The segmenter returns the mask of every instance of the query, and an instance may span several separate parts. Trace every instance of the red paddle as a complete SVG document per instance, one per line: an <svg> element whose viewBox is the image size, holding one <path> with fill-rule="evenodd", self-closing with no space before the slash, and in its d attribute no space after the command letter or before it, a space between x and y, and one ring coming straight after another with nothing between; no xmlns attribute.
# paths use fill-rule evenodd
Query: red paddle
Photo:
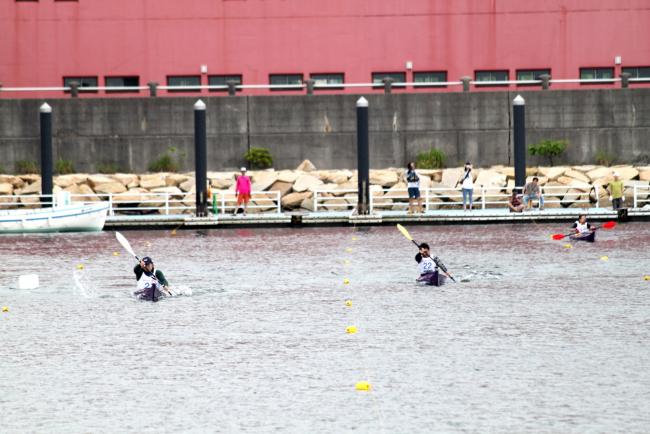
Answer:
<svg viewBox="0 0 650 434"><path fill-rule="evenodd" d="M593 228L595 230L603 228L604 229L612 229L616 226L616 222L612 221L608 221L610 222L605 222L603 225ZM566 237L575 234L575 232L571 232L573 233L565 234L553 234L552 237L555 240L561 240Z"/></svg>

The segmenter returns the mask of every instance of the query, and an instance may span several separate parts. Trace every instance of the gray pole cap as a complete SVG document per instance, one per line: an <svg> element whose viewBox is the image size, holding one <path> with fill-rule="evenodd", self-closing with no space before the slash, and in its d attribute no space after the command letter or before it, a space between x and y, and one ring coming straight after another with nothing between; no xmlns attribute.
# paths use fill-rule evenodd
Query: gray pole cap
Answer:
<svg viewBox="0 0 650 434"><path fill-rule="evenodd" d="M51 113L52 111L52 109L50 105L45 102L40 106L39 111L42 113Z"/></svg>
<svg viewBox="0 0 650 434"><path fill-rule="evenodd" d="M363 97L361 97L357 100L356 105L358 107L368 107L368 101Z"/></svg>
<svg viewBox="0 0 650 434"><path fill-rule="evenodd" d="M521 95L517 95L513 100L513 105L518 106L526 105L525 104L525 100Z"/></svg>
<svg viewBox="0 0 650 434"><path fill-rule="evenodd" d="M206 105L200 98L194 105L194 110L206 110Z"/></svg>

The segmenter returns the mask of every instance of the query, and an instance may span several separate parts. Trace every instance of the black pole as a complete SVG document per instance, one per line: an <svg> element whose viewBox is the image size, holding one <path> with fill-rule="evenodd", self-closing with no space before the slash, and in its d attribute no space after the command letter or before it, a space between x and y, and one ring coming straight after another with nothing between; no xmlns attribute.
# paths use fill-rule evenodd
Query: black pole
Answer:
<svg viewBox="0 0 650 434"><path fill-rule="evenodd" d="M41 145L40 149L41 169L41 200L43 207L51 207L53 203L53 162L52 139L52 108L45 102L40 108L40 121Z"/></svg>
<svg viewBox="0 0 650 434"><path fill-rule="evenodd" d="M520 187L524 186L526 179L526 144L525 121L525 99L519 95L513 99L513 125L514 147L514 160L515 186Z"/></svg>
<svg viewBox="0 0 650 434"><path fill-rule="evenodd" d="M207 185L207 164L206 135L206 104L199 99L194 106L195 145L195 171L196 193L196 216L207 216L207 195L206 191Z"/></svg>
<svg viewBox="0 0 650 434"><path fill-rule="evenodd" d="M356 102L357 110L357 138L358 182L358 203L357 208L358 214L369 214L369 144L368 121L368 101L362 97Z"/></svg>

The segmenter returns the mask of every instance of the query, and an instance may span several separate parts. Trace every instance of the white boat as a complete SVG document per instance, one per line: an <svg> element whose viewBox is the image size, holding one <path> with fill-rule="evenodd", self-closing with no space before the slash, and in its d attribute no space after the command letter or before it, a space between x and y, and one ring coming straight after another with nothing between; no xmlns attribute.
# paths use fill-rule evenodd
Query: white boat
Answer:
<svg viewBox="0 0 650 434"><path fill-rule="evenodd" d="M98 202L100 203L64 205L50 208L7 210L0 211L0 233L26 233L49 232L68 232L99 231L103 229L109 207L108 202Z"/></svg>

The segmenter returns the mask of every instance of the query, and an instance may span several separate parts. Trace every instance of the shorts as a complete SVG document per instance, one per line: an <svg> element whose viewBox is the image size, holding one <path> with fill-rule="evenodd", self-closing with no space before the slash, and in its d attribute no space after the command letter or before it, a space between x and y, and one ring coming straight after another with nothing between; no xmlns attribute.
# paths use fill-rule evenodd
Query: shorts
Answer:
<svg viewBox="0 0 650 434"><path fill-rule="evenodd" d="M408 188L408 193L409 199L416 199L420 198L420 192L418 187L412 187Z"/></svg>
<svg viewBox="0 0 650 434"><path fill-rule="evenodd" d="M239 205L243 203L247 203L249 202L251 197L250 193L239 193L237 196L237 205Z"/></svg>

